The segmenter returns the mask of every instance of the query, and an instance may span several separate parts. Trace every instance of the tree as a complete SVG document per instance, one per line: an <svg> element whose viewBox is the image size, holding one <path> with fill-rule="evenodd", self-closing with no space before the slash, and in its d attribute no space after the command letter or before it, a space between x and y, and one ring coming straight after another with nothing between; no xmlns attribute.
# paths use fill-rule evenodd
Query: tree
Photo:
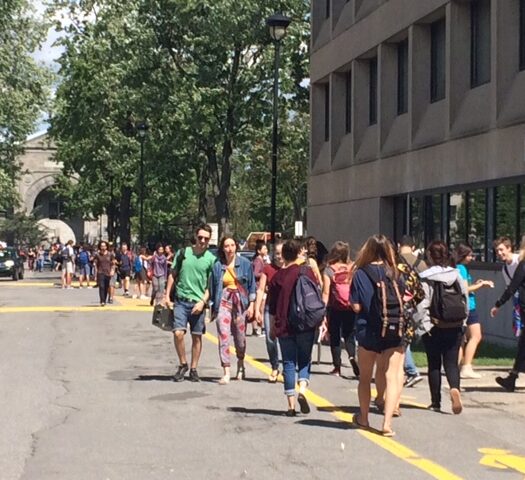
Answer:
<svg viewBox="0 0 525 480"><path fill-rule="evenodd" d="M33 246L37 245L47 239L47 233L45 228L37 222L37 218L33 215L28 215L23 212L17 212L11 217L0 221L0 237L5 238L8 244Z"/></svg>
<svg viewBox="0 0 525 480"><path fill-rule="evenodd" d="M133 135L138 120L147 119L151 126L150 134L145 143L146 231L157 232L202 220L218 220L222 231L227 231L231 220L230 191L237 172L232 169L236 158L243 158L242 150L269 135L273 73L273 53L264 21L274 11L254 0L131 0L123 4L116 0L77 2L70 0L55 0L54 8L68 9L67 24L61 25L68 35L63 40L65 52L60 61L63 82L59 88L51 133L58 147L58 158L65 166L61 192L70 198L69 205L88 215L114 210L110 190L119 201L121 239L128 238L121 229L136 221L138 195L139 145ZM308 89L302 82L306 76L309 2L302 0L281 1L283 8L293 16L295 21L284 49L282 75L283 107L302 113L307 110Z"/></svg>
<svg viewBox="0 0 525 480"><path fill-rule="evenodd" d="M14 185L20 171L20 166L17 158L23 151L23 145L28 135L34 131L35 123L48 104L52 75L47 68L36 63L31 54L38 49L45 38L47 27L45 20L36 17L30 2L26 0L5 0L0 3L0 171L8 178L7 183ZM12 188L2 189L1 210L11 210L17 206L16 190ZM6 182L5 176L1 181Z"/></svg>

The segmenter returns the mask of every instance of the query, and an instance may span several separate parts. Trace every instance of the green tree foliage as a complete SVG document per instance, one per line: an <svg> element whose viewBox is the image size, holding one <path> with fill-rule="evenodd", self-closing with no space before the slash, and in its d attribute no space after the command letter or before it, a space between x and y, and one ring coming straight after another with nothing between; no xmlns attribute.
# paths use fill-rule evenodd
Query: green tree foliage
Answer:
<svg viewBox="0 0 525 480"><path fill-rule="evenodd" d="M47 233L45 228L37 222L37 218L33 215L28 215L24 212L17 212L11 217L6 219L0 220L0 238L5 239L9 245L24 246L35 246L47 239Z"/></svg>
<svg viewBox="0 0 525 480"><path fill-rule="evenodd" d="M251 187L243 182L250 169L260 166L262 184L252 189L254 204L262 210L259 218L244 215L245 220L267 224L269 178L262 171L269 166L273 68L273 50L264 21L275 6L253 0L131 0L124 3L116 0L90 1L55 0L54 9L67 10L67 23L61 26L67 34L63 41L66 50L60 61L63 82L58 90L56 110L52 123L52 133L58 145L58 157L65 165L65 179L74 178L73 182L63 181L62 191L71 199L70 206L95 216L112 205L111 194L119 200L120 226L136 221L138 195L139 145L133 134L137 121L146 118L151 126L145 145L146 231L158 232L202 219L220 222L223 231L227 231L236 212L232 205L232 191ZM309 3L303 0L281 1L281 6L294 20L283 49L281 118L283 125L281 170L285 173L287 162L304 162L303 174L306 170L308 89L302 82L307 75L308 15ZM305 198L282 183L292 213L294 198ZM306 177L282 176L302 188Z"/></svg>
<svg viewBox="0 0 525 480"><path fill-rule="evenodd" d="M23 151L23 145L28 135L34 131L35 123L47 105L52 77L48 69L36 63L31 54L37 50L45 38L47 27L43 19L37 18L29 0L3 0L0 4L0 169L8 178L7 183L14 184L20 169L17 158ZM14 188L1 188L0 209L11 209L16 206L16 196ZM1 178L0 181L3 186L6 179Z"/></svg>

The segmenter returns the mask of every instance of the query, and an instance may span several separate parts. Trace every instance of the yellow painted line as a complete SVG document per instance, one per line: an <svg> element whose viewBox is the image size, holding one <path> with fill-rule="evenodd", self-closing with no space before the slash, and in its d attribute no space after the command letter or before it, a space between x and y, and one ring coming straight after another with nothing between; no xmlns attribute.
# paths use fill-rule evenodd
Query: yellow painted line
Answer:
<svg viewBox="0 0 525 480"><path fill-rule="evenodd" d="M432 477L439 480L462 480L462 478L436 463L423 457L419 454L392 438L384 437L377 433L360 429L356 431L370 441L402 460L423 471ZM332 414L341 421L352 424L353 420L353 415L339 410L335 410L335 406L326 399L310 390L308 390L305 395L312 404L319 408L323 408L330 409ZM258 370L266 374L270 374L271 370L268 366L246 354L245 361ZM204 337L217 346L218 342L217 337L207 332Z"/></svg>
<svg viewBox="0 0 525 480"><path fill-rule="evenodd" d="M17 307L0 307L0 314L13 313L35 313L58 312L88 312L99 313L108 311L131 312L151 312L153 307L142 305L131 305L127 306L115 305L107 305L103 307L96 305L91 306L39 306Z"/></svg>
<svg viewBox="0 0 525 480"><path fill-rule="evenodd" d="M38 287L36 286L45 287L53 287L57 286L60 287L61 285L60 283L44 282L26 282L20 281L16 282L12 281L13 282L4 282L0 283L0 285L5 285L9 287Z"/></svg>
<svg viewBox="0 0 525 480"><path fill-rule="evenodd" d="M525 474L525 457L512 454L512 452L508 450L484 448L477 450L484 455L480 461L480 464L489 467L499 469L511 469L521 474Z"/></svg>

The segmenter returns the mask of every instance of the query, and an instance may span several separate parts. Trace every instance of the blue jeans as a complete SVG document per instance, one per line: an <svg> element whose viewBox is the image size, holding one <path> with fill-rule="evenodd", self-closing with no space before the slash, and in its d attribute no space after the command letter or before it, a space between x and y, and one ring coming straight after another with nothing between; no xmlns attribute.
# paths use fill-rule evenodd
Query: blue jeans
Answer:
<svg viewBox="0 0 525 480"><path fill-rule="evenodd" d="M272 340L270 337L270 322L269 305L267 304L264 310L264 325L266 341L266 345L270 363L272 370L277 370L279 365L278 344L278 339Z"/></svg>
<svg viewBox="0 0 525 480"><path fill-rule="evenodd" d="M309 384L311 360L311 356L315 337L315 331L309 331L293 335L279 338L279 343L283 361L283 367L284 387L285 395L290 396L295 395L296 377L296 370L298 370L298 382L305 381Z"/></svg>
<svg viewBox="0 0 525 480"><path fill-rule="evenodd" d="M419 372L415 364L411 351L410 347L409 345L406 349L405 355L404 368L405 374L408 376L415 376L419 375Z"/></svg>

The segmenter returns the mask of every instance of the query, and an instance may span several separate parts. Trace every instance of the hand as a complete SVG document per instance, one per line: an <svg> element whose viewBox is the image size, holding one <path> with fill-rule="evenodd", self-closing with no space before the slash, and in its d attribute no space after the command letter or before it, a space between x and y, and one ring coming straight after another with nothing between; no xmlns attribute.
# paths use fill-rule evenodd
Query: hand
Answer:
<svg viewBox="0 0 525 480"><path fill-rule="evenodd" d="M484 285L490 288L494 288L494 282L489 280L485 280L484 283Z"/></svg>
<svg viewBox="0 0 525 480"><path fill-rule="evenodd" d="M205 304L204 301L200 300L193 306L191 313L193 315L197 315L201 313L204 309Z"/></svg>
<svg viewBox="0 0 525 480"><path fill-rule="evenodd" d="M254 304L255 303L251 302L246 312L246 319L248 320L255 319L256 321L256 317L254 317Z"/></svg>
<svg viewBox="0 0 525 480"><path fill-rule="evenodd" d="M174 304L171 301L169 297L169 295L165 295L164 300L164 302L167 308L173 309Z"/></svg>
<svg viewBox="0 0 525 480"><path fill-rule="evenodd" d="M258 325L262 325L263 317L260 311L256 311L255 316L255 321L256 321Z"/></svg>
<svg viewBox="0 0 525 480"><path fill-rule="evenodd" d="M491 318L494 318L497 314L499 310L499 308L497 307L493 307L492 309L491 307L490 314Z"/></svg>
<svg viewBox="0 0 525 480"><path fill-rule="evenodd" d="M321 324L319 332L319 337L324 340L328 333L328 325L326 317Z"/></svg>

